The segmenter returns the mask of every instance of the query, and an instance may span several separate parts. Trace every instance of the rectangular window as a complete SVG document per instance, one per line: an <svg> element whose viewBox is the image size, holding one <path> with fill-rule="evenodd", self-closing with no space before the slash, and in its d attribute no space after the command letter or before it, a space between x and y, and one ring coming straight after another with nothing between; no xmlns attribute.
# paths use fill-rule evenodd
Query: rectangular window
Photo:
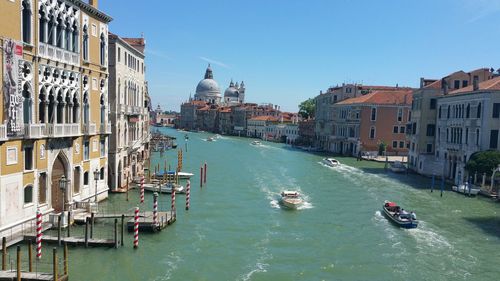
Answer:
<svg viewBox="0 0 500 281"><path fill-rule="evenodd" d="M101 140L100 143L100 156L103 157L105 156L105 140Z"/></svg>
<svg viewBox="0 0 500 281"><path fill-rule="evenodd" d="M90 150L89 145L89 141L85 141L84 144L84 160L89 160L89 156Z"/></svg>
<svg viewBox="0 0 500 281"><path fill-rule="evenodd" d="M40 205L41 204L45 204L47 200L47 174L45 173L40 173L39 178L39 189L38 196Z"/></svg>
<svg viewBox="0 0 500 281"><path fill-rule="evenodd" d="M429 124L427 125L426 136L434 136L435 134L435 124Z"/></svg>
<svg viewBox="0 0 500 281"><path fill-rule="evenodd" d="M436 109L437 100L434 98L432 99L430 99L430 109Z"/></svg>
<svg viewBox="0 0 500 281"><path fill-rule="evenodd" d="M415 135L416 134L417 124L415 121L412 125L412 134Z"/></svg>
<svg viewBox="0 0 500 281"><path fill-rule="evenodd" d="M405 126L400 126L399 130L400 128L399 133L404 134L405 132Z"/></svg>
<svg viewBox="0 0 500 281"><path fill-rule="evenodd" d="M376 119L376 115L377 111L376 113L376 108L371 108L371 121L375 121Z"/></svg>
<svg viewBox="0 0 500 281"><path fill-rule="evenodd" d="M399 144L399 148L404 148L405 146L405 142L404 141L400 141Z"/></svg>
<svg viewBox="0 0 500 281"><path fill-rule="evenodd" d="M402 108L398 108L398 113L397 118L398 122L402 122L403 118L403 110Z"/></svg>
<svg viewBox="0 0 500 281"><path fill-rule="evenodd" d="M124 64L127 65L127 58L128 56L126 50L124 53Z"/></svg>
<svg viewBox="0 0 500 281"><path fill-rule="evenodd" d="M393 133L396 134L398 133L398 126L394 126L393 129Z"/></svg>
<svg viewBox="0 0 500 281"><path fill-rule="evenodd" d="M92 36L98 37L97 36L97 26L94 24L93 23L91 28Z"/></svg>
<svg viewBox="0 0 500 281"><path fill-rule="evenodd" d="M392 143L392 147L395 148L397 148L398 144L398 141L393 141Z"/></svg>
<svg viewBox="0 0 500 281"><path fill-rule="evenodd" d="M118 47L117 56L117 62L120 62L121 60L121 49L122 48Z"/></svg>
<svg viewBox="0 0 500 281"><path fill-rule="evenodd" d="M459 89L460 87L460 80L454 80L454 89Z"/></svg>
<svg viewBox="0 0 500 281"><path fill-rule="evenodd" d="M24 170L33 170L33 147L24 147Z"/></svg>
<svg viewBox="0 0 500 281"><path fill-rule="evenodd" d="M432 153L433 146L432 143L428 143L426 148L426 152L428 153Z"/></svg>
<svg viewBox="0 0 500 281"><path fill-rule="evenodd" d="M462 87L467 87L468 85L468 80L463 80L462 83Z"/></svg>
<svg viewBox="0 0 500 281"><path fill-rule="evenodd" d="M498 138L499 130L491 130L490 137L490 149L497 149L498 147Z"/></svg>
<svg viewBox="0 0 500 281"><path fill-rule="evenodd" d="M370 130L370 139L374 139L375 137L375 127L371 127Z"/></svg>
<svg viewBox="0 0 500 281"><path fill-rule="evenodd" d="M500 118L500 103L494 103L493 106L493 112L492 117L495 118Z"/></svg>

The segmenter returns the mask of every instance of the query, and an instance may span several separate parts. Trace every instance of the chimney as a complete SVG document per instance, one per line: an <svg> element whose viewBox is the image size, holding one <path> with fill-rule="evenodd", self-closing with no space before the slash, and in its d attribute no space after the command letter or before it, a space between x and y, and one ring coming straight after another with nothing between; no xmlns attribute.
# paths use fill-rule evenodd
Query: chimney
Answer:
<svg viewBox="0 0 500 281"><path fill-rule="evenodd" d="M98 9L98 0L89 0L89 5L90 5L95 8Z"/></svg>
<svg viewBox="0 0 500 281"><path fill-rule="evenodd" d="M479 80L478 76L474 76L473 81L473 91L475 91L479 90Z"/></svg>
<svg viewBox="0 0 500 281"><path fill-rule="evenodd" d="M444 79L441 79L442 84L441 86L443 93L443 95L447 95L448 93L448 85L447 81L443 78Z"/></svg>
<svg viewBox="0 0 500 281"><path fill-rule="evenodd" d="M422 76L420 79L420 88L423 88L424 86L424 79Z"/></svg>

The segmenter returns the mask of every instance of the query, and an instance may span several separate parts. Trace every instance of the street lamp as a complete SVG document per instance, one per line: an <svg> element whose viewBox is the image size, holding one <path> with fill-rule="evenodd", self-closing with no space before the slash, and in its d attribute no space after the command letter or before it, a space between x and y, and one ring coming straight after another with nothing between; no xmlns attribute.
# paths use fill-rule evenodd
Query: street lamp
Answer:
<svg viewBox="0 0 500 281"><path fill-rule="evenodd" d="M95 171L94 171L95 187L95 197L94 201L97 202L97 198L98 184L98 180L100 172L99 171L97 167Z"/></svg>
<svg viewBox="0 0 500 281"><path fill-rule="evenodd" d="M62 208L62 212L64 215L65 207L65 202L66 194L65 196L68 181L65 176L66 175L62 175L59 181L59 187L63 193Z"/></svg>

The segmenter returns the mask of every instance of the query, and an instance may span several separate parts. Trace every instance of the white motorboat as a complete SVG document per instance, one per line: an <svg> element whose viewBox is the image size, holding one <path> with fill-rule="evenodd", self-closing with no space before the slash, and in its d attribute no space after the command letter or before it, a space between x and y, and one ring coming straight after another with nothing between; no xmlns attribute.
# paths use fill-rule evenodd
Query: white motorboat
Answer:
<svg viewBox="0 0 500 281"><path fill-rule="evenodd" d="M181 179L188 179L194 175L193 173L185 172L178 172L177 174L180 180ZM160 172L155 175L155 178L159 179L163 179L164 176L164 172ZM167 175L171 176L174 175L175 175L175 171L167 171Z"/></svg>
<svg viewBox="0 0 500 281"><path fill-rule="evenodd" d="M390 168L392 172L399 173L404 173L406 171L406 167L402 162L398 161L394 161L393 163L390 163Z"/></svg>
<svg viewBox="0 0 500 281"><path fill-rule="evenodd" d="M285 206L291 209L296 209L303 204L303 200L302 199L297 191L292 191L286 190L281 193L281 203Z"/></svg>
<svg viewBox="0 0 500 281"><path fill-rule="evenodd" d="M161 189L158 184L144 184L144 189L149 191L163 193L172 193L172 187L174 187L176 193L185 193L185 188L181 185L170 183L168 183L163 185L162 184Z"/></svg>
<svg viewBox="0 0 500 281"><path fill-rule="evenodd" d="M322 161L322 163L328 166L332 167L336 167L336 166L340 165L340 162L337 160L333 158L324 158Z"/></svg>
<svg viewBox="0 0 500 281"><path fill-rule="evenodd" d="M208 137L206 140L206 141L213 142L216 140L212 137Z"/></svg>
<svg viewBox="0 0 500 281"><path fill-rule="evenodd" d="M452 190L456 192L461 193L465 195L476 196L480 191L480 189L475 187L474 186L467 183L465 184L461 184L458 186L452 186ZM470 190L469 188L470 186Z"/></svg>
<svg viewBox="0 0 500 281"><path fill-rule="evenodd" d="M257 145L255 146L261 145L261 142L259 141L252 141L251 144L253 145Z"/></svg>
<svg viewBox="0 0 500 281"><path fill-rule="evenodd" d="M217 134L212 137L215 139L220 139L221 137L221 135Z"/></svg>

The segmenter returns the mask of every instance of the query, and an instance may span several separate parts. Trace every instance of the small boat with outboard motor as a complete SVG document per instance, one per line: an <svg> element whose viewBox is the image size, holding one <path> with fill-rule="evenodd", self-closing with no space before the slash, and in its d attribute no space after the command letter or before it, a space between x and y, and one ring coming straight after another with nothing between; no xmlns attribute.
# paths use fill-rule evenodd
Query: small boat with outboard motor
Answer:
<svg viewBox="0 0 500 281"><path fill-rule="evenodd" d="M406 228L416 228L418 225L418 221L416 215L413 211L407 211L399 206L394 202L388 201L387 200L384 202L383 209L384 213L388 219L389 219L394 223L401 227Z"/></svg>

